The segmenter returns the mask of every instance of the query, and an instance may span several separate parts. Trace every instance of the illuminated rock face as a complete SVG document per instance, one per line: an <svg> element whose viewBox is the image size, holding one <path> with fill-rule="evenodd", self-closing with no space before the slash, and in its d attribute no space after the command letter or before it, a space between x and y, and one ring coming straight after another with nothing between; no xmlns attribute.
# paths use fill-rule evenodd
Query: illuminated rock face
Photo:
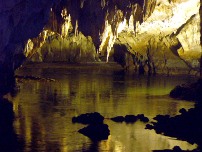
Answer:
<svg viewBox="0 0 202 152"><path fill-rule="evenodd" d="M93 62L97 60L98 58L96 54L96 51L93 43L91 37L86 37L82 34L80 33L76 36L73 35L63 38L56 34L49 36L44 41L40 41L39 37L35 42L35 38L27 44L26 51L26 55L29 61L36 62L67 62L71 63L86 62ZM35 48L32 47L34 44Z"/></svg>
<svg viewBox="0 0 202 152"><path fill-rule="evenodd" d="M63 51L65 58L57 57L57 59L53 58L48 61L65 61L74 61L75 56L80 52L80 57L83 58L78 60L82 61L84 60L88 61L92 61L92 56L94 56L93 60L97 60L94 53L98 53L98 50L101 50L106 41L110 36L107 46L109 53L118 35L123 29L123 23L121 23L124 19L124 25L129 20L131 16L134 18L134 24L136 21L143 22L143 17L149 16L153 10L155 4L155 0L152 0L144 3L144 1L141 2L128 0L124 1L98 0L89 0L85 1L75 0L63 0L54 5L51 10L51 16L48 23L44 29L54 33L53 36L62 37L56 40L61 45L54 45L52 51L52 56L58 56L57 50L63 49ZM31 59L37 61L44 61L44 54L43 50L39 44L37 50L35 40L30 40L34 42L34 50L25 49L31 52L37 52L38 60L36 57ZM78 45L67 46L69 42L72 43L72 37L74 42ZM84 37L80 40L81 35L89 36L93 39L89 41L89 37ZM65 40L66 46L62 46L64 42L60 40ZM78 35L79 31L82 32ZM41 44L44 44L44 40ZM77 41L83 41L80 43ZM47 52L50 54L50 51ZM91 56L89 59L89 55ZM74 34L74 36L71 35Z"/></svg>
<svg viewBox="0 0 202 152"><path fill-rule="evenodd" d="M94 45L90 36L84 36L81 32L80 33L76 27L74 31L71 22L71 18L70 14L67 14L67 10L63 9L62 11L61 9L61 18L57 19L55 12L54 13L52 9L51 11L51 16L49 20L49 23L45 26L43 31L40 33L38 37L31 39L28 40L26 47L24 51L26 56L29 61L38 62L68 62L72 63L79 62L92 62L97 60L96 50ZM62 20L60 21L57 20Z"/></svg>
<svg viewBox="0 0 202 152"><path fill-rule="evenodd" d="M158 0L154 12L141 24L136 24L136 28L135 31L129 32L128 30L120 32L118 37L115 42L115 45L125 45L128 51L136 55L137 60L140 60L140 56L143 58L141 63L145 65L146 72L150 68L155 70L150 72L161 72L170 74L171 73L178 73L182 70L187 73L199 74L200 59L202 51L200 43L200 17L199 13L200 1L198 0L193 1L191 0L180 1L180 0L170 2L166 1L162 1ZM126 62L125 66L129 66ZM148 65L148 61L150 62Z"/></svg>
<svg viewBox="0 0 202 152"><path fill-rule="evenodd" d="M43 0L31 0L27 1L23 0L13 1L15 0L8 0L0 5L0 35L1 39L0 44L0 64L1 68L13 70L18 67L24 59L24 55L31 61L49 62L56 61L81 62L86 60L93 61L97 60L97 53L106 55L106 62L110 56L124 67L137 68L141 66L150 73L161 72L170 74L174 70L184 69L191 72L199 68L199 59L201 54L200 37L200 16L199 12L200 0L147 0L143 1L125 0L118 0L114 1L110 0L63 0L59 1Z"/></svg>

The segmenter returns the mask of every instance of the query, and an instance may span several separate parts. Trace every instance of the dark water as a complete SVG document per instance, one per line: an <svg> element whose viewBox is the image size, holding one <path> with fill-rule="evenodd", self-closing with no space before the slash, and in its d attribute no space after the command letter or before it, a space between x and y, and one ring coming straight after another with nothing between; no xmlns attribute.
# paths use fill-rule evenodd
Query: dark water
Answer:
<svg viewBox="0 0 202 152"><path fill-rule="evenodd" d="M20 90L16 97L10 99L13 103L15 116L14 129L19 138L24 142L23 150L27 152L75 152L86 151L124 152L149 152L153 150L166 149L171 149L177 145L184 149L193 149L197 145L192 145L184 141L180 141L176 139L157 134L152 130L145 130L145 123L137 121L135 124L117 123L113 122L109 119L105 119L105 123L109 125L110 132L111 134L108 139L97 143L93 142L88 138L76 131L86 126L81 124L73 124L71 120L73 116L77 116L84 113L91 112L98 112L106 118L122 115L133 114L144 114L151 119L158 114L168 114L173 116L178 114L179 109L184 108L188 109L195 106L193 102L181 101L174 100L168 97L169 92L174 86L185 82L192 81L192 78L186 77L179 77L175 76L169 77L161 76L151 77L128 74L125 75L121 72L101 67L102 68L80 68L76 67L68 68L43 68L38 66L33 69L29 68L15 72L19 75L31 75L55 79L56 82L28 80L22 80L19 82Z"/></svg>

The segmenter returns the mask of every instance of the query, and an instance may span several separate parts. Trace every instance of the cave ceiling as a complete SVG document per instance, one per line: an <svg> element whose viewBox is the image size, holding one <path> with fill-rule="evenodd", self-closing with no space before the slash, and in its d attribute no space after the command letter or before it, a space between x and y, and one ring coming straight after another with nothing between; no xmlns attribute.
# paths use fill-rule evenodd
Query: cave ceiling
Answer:
<svg viewBox="0 0 202 152"><path fill-rule="evenodd" d="M156 0L149 0L151 1L143 0L123 0L125 1L119 0L63 0L58 3L55 4L52 10L55 15L57 19L58 23L60 23L64 22L64 21L61 15L61 11L66 8L67 12L67 13L71 15L71 22L74 28L78 25L78 30L82 32L85 36L91 36L95 45L98 49L101 43L99 35L103 33L105 28L105 23L107 20L109 25L110 24L112 29L112 33L115 35L117 32L117 30L119 23L126 19L127 23L132 15L134 18L134 22L138 22L142 23L144 18L152 13L156 4Z"/></svg>

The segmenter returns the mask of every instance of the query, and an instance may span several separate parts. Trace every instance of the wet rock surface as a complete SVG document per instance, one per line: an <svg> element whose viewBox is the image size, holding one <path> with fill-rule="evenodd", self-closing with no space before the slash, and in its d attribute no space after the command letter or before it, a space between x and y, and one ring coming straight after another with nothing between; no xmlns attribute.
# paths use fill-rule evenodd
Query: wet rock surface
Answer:
<svg viewBox="0 0 202 152"><path fill-rule="evenodd" d="M122 116L118 116L111 118L112 121L117 122L124 122L125 120L126 119Z"/></svg>
<svg viewBox="0 0 202 152"><path fill-rule="evenodd" d="M95 113L90 113L82 114L76 117L73 117L72 120L73 123L77 123L88 124L88 126L81 129L78 132L88 137L92 140L95 141L106 140L110 134L110 129L109 131L108 125L103 123L104 119L104 117L99 113L97 112L93 112ZM149 120L148 118L143 115L145 114L138 114L137 116L133 115L126 115L125 117L123 116L118 116L111 118L110 119L115 122L119 122L134 123L138 120L145 122L148 122Z"/></svg>
<svg viewBox="0 0 202 152"><path fill-rule="evenodd" d="M96 112L92 113L90 113L82 114L76 117L73 117L72 120L73 123L77 123L88 124L102 124L104 119L104 117L98 113Z"/></svg>
<svg viewBox="0 0 202 152"><path fill-rule="evenodd" d="M197 149L191 151L193 152L197 151L197 152L201 151L202 142L201 137L202 139L202 121L201 123L202 117L202 103L201 105L202 97L202 80L201 77L198 81L193 83L180 85L176 86L170 93L170 97L177 99L181 99L190 101L195 101L197 102L194 108L187 110L183 108L179 110L180 115L175 115L177 116L172 117L168 115L158 115L152 119L156 121L146 125L146 129L154 129L158 134L162 134L166 136L175 137L181 140L183 140L187 141L192 144L196 144L198 145ZM187 150L181 150L181 148L177 146L176 146L171 150L154 150L154 152L161 152L159 151L166 152L172 151L176 152L185 151Z"/></svg>
<svg viewBox="0 0 202 152"><path fill-rule="evenodd" d="M199 79L197 82L189 84L184 84L176 86L170 93L170 97L177 99L187 100L200 101L202 100L202 79Z"/></svg>
<svg viewBox="0 0 202 152"><path fill-rule="evenodd" d="M74 117L72 118L72 122L75 123L89 124L88 126L81 129L78 132L90 138L91 140L96 141L104 140L108 139L109 134L110 136L110 131L107 124L103 124L104 117L100 114L97 112L93 112L95 113L90 113L82 114L76 117Z"/></svg>
<svg viewBox="0 0 202 152"><path fill-rule="evenodd" d="M166 135L164 136L176 137L181 140L183 140L187 141L192 144L194 144L194 143L198 145L198 149L196 150L200 151L201 150L202 140L201 141L202 133L202 129L201 131L202 125L201 121L202 119L202 105L197 104L196 107L197 108L192 108L187 111L184 109L182 109L180 110L181 114L176 116L172 117L168 115L159 115L152 119L156 120L156 122L152 122L152 124L148 124L146 125L146 129L153 129L157 132L155 133ZM176 149L172 151L177 151L177 149Z"/></svg>
<svg viewBox="0 0 202 152"><path fill-rule="evenodd" d="M111 118L112 121L117 122L123 122L130 123L134 123L139 120L143 122L149 122L149 119L148 118L143 115L145 114L138 114L137 116L133 115L126 115L125 117L123 116L118 116Z"/></svg>
<svg viewBox="0 0 202 152"><path fill-rule="evenodd" d="M132 123L137 121L137 116L133 115L126 115L125 118L125 122L128 123Z"/></svg>

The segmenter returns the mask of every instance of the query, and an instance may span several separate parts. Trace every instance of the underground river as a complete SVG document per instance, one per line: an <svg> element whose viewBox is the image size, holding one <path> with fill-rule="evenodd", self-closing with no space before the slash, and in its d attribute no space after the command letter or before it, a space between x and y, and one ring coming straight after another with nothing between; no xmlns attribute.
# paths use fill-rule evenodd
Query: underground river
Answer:
<svg viewBox="0 0 202 152"><path fill-rule="evenodd" d="M30 80L20 79L16 81L19 88L18 93L12 97L8 97L13 104L13 110L15 115L15 119L13 123L15 133L22 143L22 150L26 152L78 152L83 151L88 152L92 151L97 152L107 151L112 152L149 152L153 150L171 149L175 146L179 146L184 150L196 148L196 145L192 145L184 141L177 140L177 139L156 134L154 130L145 130L146 123L138 121L133 124L119 123L114 122L108 119L103 122L109 125L110 133L108 140L104 140L100 142L92 142L88 137L76 132L87 125L72 123L72 117L91 112L98 112L106 118L109 118L121 115L124 116L130 114L145 114L152 122L152 118L159 114L168 114L172 116L179 114L179 109L183 108L188 109L194 107L195 102L191 102L171 99L168 95L171 89L180 84L193 81L196 78L185 76L159 76L159 75L148 77L148 76L126 73L122 72L115 64L75 65L60 65L54 64L50 65L32 64L16 70L16 75L26 76L31 75L37 77L53 79L55 81L43 80Z"/></svg>

